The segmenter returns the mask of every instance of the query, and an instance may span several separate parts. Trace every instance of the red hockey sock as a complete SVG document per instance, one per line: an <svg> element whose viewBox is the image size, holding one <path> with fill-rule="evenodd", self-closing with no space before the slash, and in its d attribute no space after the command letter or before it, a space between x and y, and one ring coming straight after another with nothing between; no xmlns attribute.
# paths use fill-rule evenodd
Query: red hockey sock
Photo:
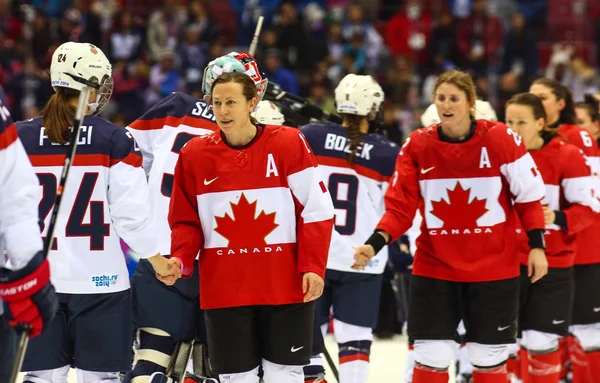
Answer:
<svg viewBox="0 0 600 383"><path fill-rule="evenodd" d="M447 370L443 371L430 368L422 365L416 364L413 370L413 374L412 383L448 383L449 379L449 375Z"/></svg>
<svg viewBox="0 0 600 383"><path fill-rule="evenodd" d="M520 366L520 378L522 381L522 383L531 383L531 380L529 372L529 355L528 351L524 348L520 348L519 352Z"/></svg>
<svg viewBox="0 0 600 383"><path fill-rule="evenodd" d="M559 338L559 348L560 358L561 364L560 379L566 379L568 374L569 359L568 338L569 337L573 337L571 334L567 337L563 337Z"/></svg>
<svg viewBox="0 0 600 383"><path fill-rule="evenodd" d="M506 364L497 367L491 368L474 368L472 377L473 379L473 383L504 383L508 382L508 378L507 373Z"/></svg>
<svg viewBox="0 0 600 383"><path fill-rule="evenodd" d="M593 382L600 382L600 351L595 351L591 352L586 353Z"/></svg>
<svg viewBox="0 0 600 383"><path fill-rule="evenodd" d="M561 363L560 358L561 356L558 350L551 353L543 354L529 354L529 365L530 379L531 383L558 383L560 379Z"/></svg>
<svg viewBox="0 0 600 383"><path fill-rule="evenodd" d="M568 337L568 345L572 371L572 383L588 383L593 382L590 368L587 357L578 339L574 337Z"/></svg>
<svg viewBox="0 0 600 383"><path fill-rule="evenodd" d="M509 378L512 377L520 378L521 374L520 368L520 362L519 355L515 355L517 356L512 356L507 360L507 364L506 365Z"/></svg>

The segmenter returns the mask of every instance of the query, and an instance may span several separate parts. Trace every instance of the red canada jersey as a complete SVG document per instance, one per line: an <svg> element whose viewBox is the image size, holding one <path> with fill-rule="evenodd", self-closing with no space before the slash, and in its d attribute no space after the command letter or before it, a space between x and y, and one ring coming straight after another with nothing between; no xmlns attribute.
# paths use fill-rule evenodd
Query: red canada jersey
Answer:
<svg viewBox="0 0 600 383"><path fill-rule="evenodd" d="M334 210L331 198L319 173L314 155L301 132L292 128L268 125L259 129L257 135L246 147L239 149L231 148L218 132L190 140L181 151L175 170L169 213L169 222L171 229L171 256L182 260L184 275L191 275L194 261L199 251L201 307L207 309L252 305L275 305L303 302L302 274L309 271L324 276L333 227Z"/></svg>
<svg viewBox="0 0 600 383"><path fill-rule="evenodd" d="M558 128L558 132L566 138L568 143L575 145L582 150L591 166L595 176L594 182L596 186L595 191L597 197L600 197L600 154L597 142L591 136L588 131L578 125L563 124ZM593 224L578 233L577 238L577 253L575 259L575 264L585 264L600 263L600 235L597 234L600 232L600 216L598 216Z"/></svg>
<svg viewBox="0 0 600 383"><path fill-rule="evenodd" d="M405 233L411 226L415 212L418 207L423 218L412 272L417 275L458 282L474 282L506 279L518 276L519 272L515 211L521 219L526 230L543 229L544 220L541 202L545 193L543 181L530 154L526 151L521 138L503 123L477 120L472 136L466 141L453 143L442 140L437 125L414 131L405 142L397 159L395 173L385 196L386 212L376 228L390 233L393 239Z"/></svg>
<svg viewBox="0 0 600 383"><path fill-rule="evenodd" d="M555 211L564 211L566 218L566 229L553 224L545 228L546 251L549 267L559 268L572 266L575 258L577 233L588 227L596 220L597 214L600 209L600 203L594 195L594 182L591 168L581 150L573 145L565 143L562 138L556 137L539 150L530 151L545 184L546 194L542 204ZM519 229L519 250L521 263L527 265L529 252L528 239L523 231Z"/></svg>

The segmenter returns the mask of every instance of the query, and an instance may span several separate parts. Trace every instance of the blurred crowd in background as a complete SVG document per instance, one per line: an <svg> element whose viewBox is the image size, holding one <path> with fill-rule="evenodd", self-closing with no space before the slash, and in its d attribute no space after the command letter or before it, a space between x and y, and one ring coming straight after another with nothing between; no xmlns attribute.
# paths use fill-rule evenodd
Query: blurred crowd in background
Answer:
<svg viewBox="0 0 600 383"><path fill-rule="evenodd" d="M52 92L47 72L53 50L64 41L90 42L102 48L113 64L114 95L103 116L120 125L127 125L160 99L175 91L183 91L202 97L200 86L204 68L209 61L231 51L247 51L259 15L265 17L256 57L268 78L286 91L306 98L327 112L335 112L333 89L346 73L371 74L380 82L386 94L384 124L390 138L399 142L411 131L419 127L419 117L431 101L431 90L438 74L453 67L467 70L475 76L479 98L492 102L502 120L503 105L509 95L526 90L533 79L542 76L557 78L571 89L576 100L581 100L584 93L594 93L600 89L598 42L600 38L600 3L596 0L180 0L0 0L0 81L9 97L9 107L16 120L36 117Z"/></svg>

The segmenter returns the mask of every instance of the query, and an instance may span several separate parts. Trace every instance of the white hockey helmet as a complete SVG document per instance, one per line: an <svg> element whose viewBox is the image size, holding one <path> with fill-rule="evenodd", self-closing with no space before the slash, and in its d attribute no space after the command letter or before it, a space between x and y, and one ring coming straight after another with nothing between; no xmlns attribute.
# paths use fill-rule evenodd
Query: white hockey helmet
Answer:
<svg viewBox="0 0 600 383"><path fill-rule="evenodd" d="M497 116L494 110L489 102L480 100L476 100L475 107L475 119L480 119L492 121L497 121ZM423 127L441 123L435 104L431 104L425 111L421 117L421 123Z"/></svg>
<svg viewBox="0 0 600 383"><path fill-rule="evenodd" d="M384 93L380 85L369 75L365 75L347 74L340 82L335 90L335 99L337 112L343 114L350 114L362 116L366 116L379 111L384 100Z"/></svg>
<svg viewBox="0 0 600 383"><path fill-rule="evenodd" d="M284 116L280 111L275 104L269 101L263 100L258 103L254 110L251 114L258 122L262 124L277 125L283 125L285 120Z"/></svg>
<svg viewBox="0 0 600 383"><path fill-rule="evenodd" d="M98 114L105 108L113 92L112 67L108 59L100 49L93 44L72 42L66 42L61 45L54 51L50 67L50 73L51 85L56 92L59 87L69 88L80 91L86 86L92 86L96 91L96 101L88 104L89 112L93 114Z"/></svg>
<svg viewBox="0 0 600 383"><path fill-rule="evenodd" d="M232 52L210 62L205 69L202 82L202 90L206 97L210 95L212 83L218 76L224 73L237 72L245 73L253 80L257 87L258 97L258 101L261 101L267 89L268 80L264 74L259 70L257 62L252 55L242 52Z"/></svg>

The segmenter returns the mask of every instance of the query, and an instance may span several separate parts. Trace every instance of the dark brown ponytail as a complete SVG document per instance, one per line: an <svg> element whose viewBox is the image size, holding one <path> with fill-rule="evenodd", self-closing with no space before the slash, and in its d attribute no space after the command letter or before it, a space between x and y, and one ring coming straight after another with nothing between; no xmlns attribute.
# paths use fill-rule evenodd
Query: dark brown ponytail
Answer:
<svg viewBox="0 0 600 383"><path fill-rule="evenodd" d="M348 123L348 137L350 140L350 152L347 158L348 162L352 164L355 162L356 156L356 150L362 141L361 137L360 124L364 116L344 114L344 118Z"/></svg>
<svg viewBox="0 0 600 383"><path fill-rule="evenodd" d="M69 100L79 95L79 91L68 88L60 87L55 94L52 95L42 111L42 122L49 140L54 143L64 144L68 143L71 137L71 132L69 128L72 126L72 120L76 112L76 107L70 104Z"/></svg>

